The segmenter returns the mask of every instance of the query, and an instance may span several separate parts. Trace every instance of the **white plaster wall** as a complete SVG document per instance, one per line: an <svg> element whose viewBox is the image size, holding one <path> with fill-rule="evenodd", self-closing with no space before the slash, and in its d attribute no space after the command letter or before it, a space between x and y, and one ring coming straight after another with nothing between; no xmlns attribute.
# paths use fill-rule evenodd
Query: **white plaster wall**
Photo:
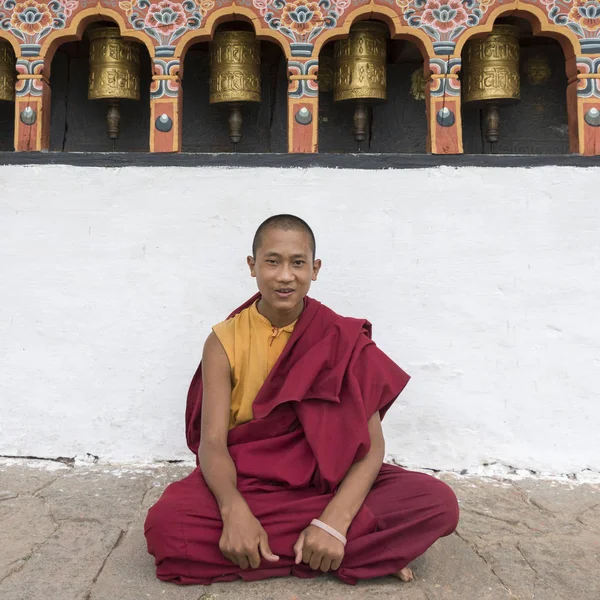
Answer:
<svg viewBox="0 0 600 600"><path fill-rule="evenodd" d="M272 213L290 211L307 219L314 227L324 269L311 294L344 314L367 317L373 322L375 339L414 378L385 421L388 452L407 465L461 470L494 460L517 466L561 472L600 468L600 205L598 201L600 169L557 168L509 169L446 168L392 171L137 168L103 169L49 166L41 167L0 167L0 454L54 457L92 453L109 462L193 458L184 444L183 416L186 392L210 327L254 292L254 282L246 273L245 260L256 225Z"/></svg>

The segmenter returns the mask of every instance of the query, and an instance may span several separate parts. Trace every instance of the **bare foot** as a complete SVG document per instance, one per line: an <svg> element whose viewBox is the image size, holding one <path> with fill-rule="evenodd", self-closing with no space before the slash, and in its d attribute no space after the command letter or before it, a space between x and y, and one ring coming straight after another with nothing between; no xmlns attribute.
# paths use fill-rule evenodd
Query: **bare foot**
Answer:
<svg viewBox="0 0 600 600"><path fill-rule="evenodd" d="M393 574L393 575L401 580L401 581L406 582L410 582L414 580L414 575L411 569L407 567L405 567L399 571Z"/></svg>

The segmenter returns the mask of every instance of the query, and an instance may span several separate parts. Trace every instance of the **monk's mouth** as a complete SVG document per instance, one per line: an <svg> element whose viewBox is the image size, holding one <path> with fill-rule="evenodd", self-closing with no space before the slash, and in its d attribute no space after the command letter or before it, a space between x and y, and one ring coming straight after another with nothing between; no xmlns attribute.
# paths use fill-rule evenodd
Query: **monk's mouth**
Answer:
<svg viewBox="0 0 600 600"><path fill-rule="evenodd" d="M290 289L283 289L281 290L275 290L275 292L278 296L283 297L288 297L294 293L294 290Z"/></svg>

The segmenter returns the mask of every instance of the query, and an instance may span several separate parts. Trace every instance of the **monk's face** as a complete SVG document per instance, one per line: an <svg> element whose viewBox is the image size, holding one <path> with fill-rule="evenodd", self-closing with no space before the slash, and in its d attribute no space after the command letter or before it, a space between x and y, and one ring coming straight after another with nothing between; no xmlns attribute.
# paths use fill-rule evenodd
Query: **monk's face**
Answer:
<svg viewBox="0 0 600 600"><path fill-rule="evenodd" d="M312 281L316 281L321 264L321 260L313 260L309 237L304 231L270 228L263 234L261 246L257 249L256 258L248 257L248 262L252 276L256 278L258 287L265 303L274 310L284 312L291 311L299 305L308 292Z"/></svg>

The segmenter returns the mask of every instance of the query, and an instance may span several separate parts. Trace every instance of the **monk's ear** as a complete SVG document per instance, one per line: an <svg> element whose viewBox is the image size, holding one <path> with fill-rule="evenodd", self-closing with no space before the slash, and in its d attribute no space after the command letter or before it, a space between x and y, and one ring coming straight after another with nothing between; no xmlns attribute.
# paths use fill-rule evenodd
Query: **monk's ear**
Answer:
<svg viewBox="0 0 600 600"><path fill-rule="evenodd" d="M255 259L251 256L247 256L247 263L250 269L250 273L252 277L256 277L255 268Z"/></svg>
<svg viewBox="0 0 600 600"><path fill-rule="evenodd" d="M320 259L318 259L314 261L313 265L313 269L312 278L311 276L312 281L316 281L320 270L322 265L322 263Z"/></svg>

